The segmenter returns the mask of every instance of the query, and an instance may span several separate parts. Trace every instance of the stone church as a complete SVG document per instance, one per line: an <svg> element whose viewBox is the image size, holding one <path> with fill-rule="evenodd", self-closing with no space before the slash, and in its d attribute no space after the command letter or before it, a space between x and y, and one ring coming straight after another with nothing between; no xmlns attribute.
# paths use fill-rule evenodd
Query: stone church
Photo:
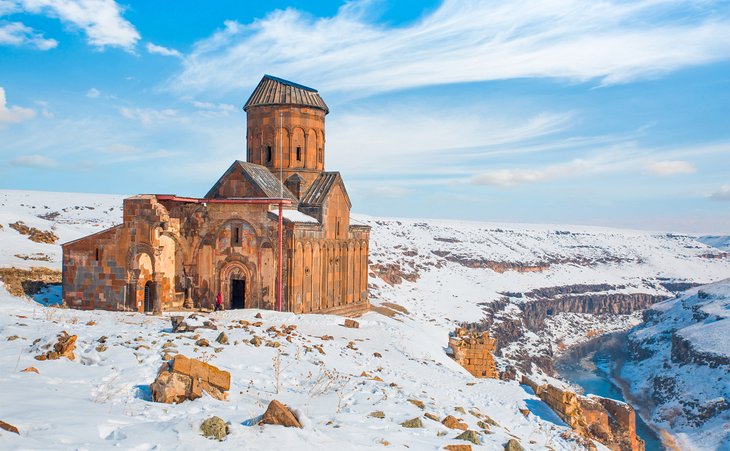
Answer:
<svg viewBox="0 0 730 451"><path fill-rule="evenodd" d="M235 161L202 199L163 194L143 194L124 199L122 224L63 245L63 299L72 308L162 312L186 308L212 308L219 292L227 309L258 308L304 313L311 312L345 314L357 313L368 309L368 266L369 226L350 223L351 202L339 172L325 171L325 116L330 112L317 90L281 79L265 75L243 107L247 114L247 162Z"/></svg>

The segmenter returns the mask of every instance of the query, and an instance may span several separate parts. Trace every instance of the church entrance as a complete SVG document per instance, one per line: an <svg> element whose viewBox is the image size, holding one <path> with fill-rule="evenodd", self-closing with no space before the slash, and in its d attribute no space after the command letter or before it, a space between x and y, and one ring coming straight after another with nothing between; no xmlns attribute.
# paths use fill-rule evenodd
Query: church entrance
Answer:
<svg viewBox="0 0 730 451"><path fill-rule="evenodd" d="M152 281L147 281L144 286L144 312L153 312L152 287Z"/></svg>
<svg viewBox="0 0 730 451"><path fill-rule="evenodd" d="M246 283L245 279L233 279L232 277L230 287L231 292L230 297L230 309L241 309L245 308L245 296L246 288L245 283Z"/></svg>

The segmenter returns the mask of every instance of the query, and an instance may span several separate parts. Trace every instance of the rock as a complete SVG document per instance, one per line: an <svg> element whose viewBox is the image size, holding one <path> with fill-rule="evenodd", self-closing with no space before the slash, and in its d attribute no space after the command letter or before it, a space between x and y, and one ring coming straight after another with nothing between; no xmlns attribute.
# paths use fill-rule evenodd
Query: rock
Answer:
<svg viewBox="0 0 730 451"><path fill-rule="evenodd" d="M445 426L451 429L457 429L465 431L468 429L468 425L462 422L454 416L449 415L443 419L441 423Z"/></svg>
<svg viewBox="0 0 730 451"><path fill-rule="evenodd" d="M255 336L250 340L250 344L251 344L257 347L261 346L262 342L262 340L260 337L256 336Z"/></svg>
<svg viewBox="0 0 730 451"><path fill-rule="evenodd" d="M436 415L426 412L423 416L434 421L439 422L440 422L440 419Z"/></svg>
<svg viewBox="0 0 730 451"><path fill-rule="evenodd" d="M425 405L422 401L415 399L408 399L407 401L412 404L416 406L421 409L425 409Z"/></svg>
<svg viewBox="0 0 730 451"><path fill-rule="evenodd" d="M276 341L268 340L265 346L275 348L277 348L281 346L281 343L280 343Z"/></svg>
<svg viewBox="0 0 730 451"><path fill-rule="evenodd" d="M529 415L530 411L529 409L525 408L519 408L520 414L521 412L523 416L527 417Z"/></svg>
<svg viewBox="0 0 730 451"><path fill-rule="evenodd" d="M95 321L91 320L86 323L86 326L93 326L97 324Z"/></svg>
<svg viewBox="0 0 730 451"><path fill-rule="evenodd" d="M220 441L224 440L229 433L229 429L227 424L220 417L214 416L207 419L202 423L200 428L203 435L208 438L215 439Z"/></svg>
<svg viewBox="0 0 730 451"><path fill-rule="evenodd" d="M226 345L230 342L229 341L227 334L225 332L221 332L216 339L216 343L217 342L221 344Z"/></svg>
<svg viewBox="0 0 730 451"><path fill-rule="evenodd" d="M359 324L357 321L350 319L345 319L344 323L344 327L351 328L359 328Z"/></svg>
<svg viewBox="0 0 730 451"><path fill-rule="evenodd" d="M163 364L156 379L150 386L152 391L154 401L166 403L179 403L187 399L193 400L201 397L204 391L218 400L225 400L226 393L230 388L230 373L203 362L177 354L171 362Z"/></svg>
<svg viewBox="0 0 730 451"><path fill-rule="evenodd" d="M511 438L503 445L505 451L523 451L523 448L517 440L513 438Z"/></svg>
<svg viewBox="0 0 730 451"><path fill-rule="evenodd" d="M70 335L64 331L58 336L58 341L53 346L53 350L40 355L36 356L36 360L55 360L61 357L65 357L70 360L74 360L75 356L73 352L75 348L75 344L78 337L75 335Z"/></svg>
<svg viewBox="0 0 730 451"><path fill-rule="evenodd" d="M102 344L100 344L94 349L98 352L104 352L108 349L106 345Z"/></svg>
<svg viewBox="0 0 730 451"><path fill-rule="evenodd" d="M166 349L170 348L175 347L175 345L172 341L168 341L162 345L162 349Z"/></svg>
<svg viewBox="0 0 730 451"><path fill-rule="evenodd" d="M382 354L378 353L380 352L375 352L373 355L373 357L380 358L382 358Z"/></svg>
<svg viewBox="0 0 730 451"><path fill-rule="evenodd" d="M472 446L467 444L452 444L450 445L446 445L443 449L450 451L472 451Z"/></svg>
<svg viewBox="0 0 730 451"><path fill-rule="evenodd" d="M276 400L272 400L269 405L259 424L279 425L287 427L291 427L302 428L302 427L295 415L290 411L288 407Z"/></svg>
<svg viewBox="0 0 730 451"><path fill-rule="evenodd" d="M9 432L15 433L19 435L19 430L14 426L1 420L0 421L0 428Z"/></svg>
<svg viewBox="0 0 730 451"><path fill-rule="evenodd" d="M255 318L260 319L262 319L263 318L261 313L260 312L256 314L255 317Z"/></svg>
<svg viewBox="0 0 730 451"><path fill-rule="evenodd" d="M99 343L106 343L106 342L108 338L107 336L102 336L96 341Z"/></svg>
<svg viewBox="0 0 730 451"><path fill-rule="evenodd" d="M28 367L22 370L21 372L32 372L38 374L39 374L39 370L37 368L30 366L32 367Z"/></svg>
<svg viewBox="0 0 730 451"><path fill-rule="evenodd" d="M317 350L320 354L324 355L325 353L321 345L313 345L312 347Z"/></svg>
<svg viewBox="0 0 730 451"><path fill-rule="evenodd" d="M385 416L384 412L380 411L375 411L373 412L372 412L367 416L376 418L381 419L385 418Z"/></svg>
<svg viewBox="0 0 730 451"><path fill-rule="evenodd" d="M210 345L209 341L208 340L204 338L199 338L195 343L196 346L205 347L209 347Z"/></svg>
<svg viewBox="0 0 730 451"><path fill-rule="evenodd" d="M14 341L22 337L19 336L17 335L12 335L7 338L7 341Z"/></svg>
<svg viewBox="0 0 730 451"><path fill-rule="evenodd" d="M173 332L183 332L187 331L187 325L184 321L184 317L182 316L171 316L172 333Z"/></svg>
<svg viewBox="0 0 730 451"><path fill-rule="evenodd" d="M471 430L466 430L457 436L455 439L466 440L464 441L469 441L477 445L480 445L480 440L478 432Z"/></svg>
<svg viewBox="0 0 730 451"><path fill-rule="evenodd" d="M401 427L402 426L406 428L423 428L423 424L420 418L416 417L405 421L401 423Z"/></svg>

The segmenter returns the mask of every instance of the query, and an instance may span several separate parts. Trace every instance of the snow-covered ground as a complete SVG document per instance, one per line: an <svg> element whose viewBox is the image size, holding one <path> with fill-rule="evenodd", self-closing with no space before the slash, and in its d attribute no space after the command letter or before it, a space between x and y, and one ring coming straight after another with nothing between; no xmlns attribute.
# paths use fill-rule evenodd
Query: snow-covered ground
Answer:
<svg viewBox="0 0 730 451"><path fill-rule="evenodd" d="M651 422L672 431L681 449L730 449L730 279L689 290L679 297L655 305L648 313L649 321L636 328L629 336L632 346L632 359L624 364L621 375L629 384L633 396L643 400L650 406Z"/></svg>
<svg viewBox="0 0 730 451"><path fill-rule="evenodd" d="M361 318L361 329L344 329L340 317L263 312L264 327L250 332L237 327L237 320L253 321L254 311L213 313L232 343L216 353L212 348L195 348L193 339L169 333L169 320L130 313L88 312L49 308L28 300L12 298L0 288L0 419L20 428L20 437L0 431L0 448L176 448L199 449L217 445L197 435L200 421L215 414L232 423L231 446L254 449L288 447L332 449L362 449L382 446L383 441L416 449L440 449L457 434L426 418L423 429L404 429L399 422L424 414L406 399L424 400L427 411L441 417L452 413L476 428L477 417L456 412L455 407L476 408L501 424L482 437L486 449L498 449L514 434L526 449L574 449L575 444L559 437L568 429L533 396L513 381L474 380L444 354L448 334L458 322L483 320L494 302L506 302L497 321L517 317L531 290L587 284L591 295L636 294L671 296L672 283L708 283L730 277L730 260L716 249L691 236L589 227L385 219L356 215L354 221L371 225L371 263L379 267L396 265L409 279L393 285L371 276L370 296L374 305L392 302L405 307L409 313L391 318L372 312ZM0 267L44 266L60 270L61 244L121 222L123 196L7 191L0 192ZM150 403L148 387L160 366L162 345L171 338L179 352L203 359L232 373L233 385L227 403L206 398L176 406ZM522 342L513 344L531 354L578 343L597 333L631 328L640 316L558 313L546 320L543 332L524 331ZM297 409L305 424L303 431L272 427L244 426L245 421L260 415L273 397ZM34 361L39 346L52 341L62 329L79 336L77 361ZM277 349L247 345L252 332L265 338L266 327L294 324L301 336ZM60 238L56 244L34 243L8 226L17 220L42 230L53 230ZM280 392L276 394L273 360L281 352ZM100 336L108 336L106 352L96 351ZM373 410L382 410L387 417L382 420L367 416ZM40 369L40 374L18 372L30 364ZM200 331L201 335L213 342L218 332ZM327 354L304 349L320 343ZM527 406L534 412L525 418L518 409ZM361 376L362 372L382 378L384 383ZM335 340L321 341L322 335L332 335ZM329 381L327 391L316 388Z"/></svg>

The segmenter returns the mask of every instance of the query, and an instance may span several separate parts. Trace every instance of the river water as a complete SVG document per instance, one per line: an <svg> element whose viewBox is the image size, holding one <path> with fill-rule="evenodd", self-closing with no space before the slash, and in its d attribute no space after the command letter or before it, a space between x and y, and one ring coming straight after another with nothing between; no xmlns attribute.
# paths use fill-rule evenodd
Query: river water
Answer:
<svg viewBox="0 0 730 451"><path fill-rule="evenodd" d="M559 360L556 364L556 369L563 378L583 388L585 393L618 400L626 402L621 390L613 383L610 374L615 363L615 359L610 347L592 346L584 346L570 352ZM646 451L660 451L665 449L656 433L636 414L636 421L637 434L646 442Z"/></svg>

